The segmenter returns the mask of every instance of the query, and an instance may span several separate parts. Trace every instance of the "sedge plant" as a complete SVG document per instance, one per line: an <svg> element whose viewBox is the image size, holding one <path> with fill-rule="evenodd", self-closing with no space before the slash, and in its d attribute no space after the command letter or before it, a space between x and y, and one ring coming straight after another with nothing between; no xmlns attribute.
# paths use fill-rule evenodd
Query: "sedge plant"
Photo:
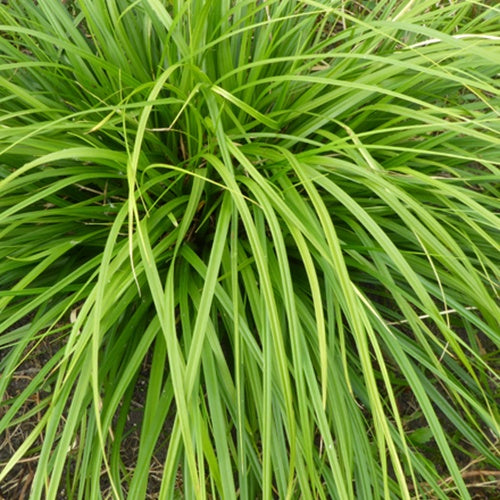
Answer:
<svg viewBox="0 0 500 500"><path fill-rule="evenodd" d="M22 492L30 499L88 498L302 498L306 499L471 498L474 486L492 487L499 464L497 399L499 329L498 284L498 216L500 13L494 2L470 0L353 2L346 0L11 0L0 2L0 382L1 488L13 495L12 478L23 464L30 464Z"/></svg>

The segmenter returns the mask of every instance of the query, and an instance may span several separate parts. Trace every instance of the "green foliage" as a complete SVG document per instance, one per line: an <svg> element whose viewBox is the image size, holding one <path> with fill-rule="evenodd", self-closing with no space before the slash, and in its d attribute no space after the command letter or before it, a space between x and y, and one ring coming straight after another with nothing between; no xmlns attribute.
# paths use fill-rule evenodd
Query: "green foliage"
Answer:
<svg viewBox="0 0 500 500"><path fill-rule="evenodd" d="M500 465L495 450L499 430L495 402L499 339L498 276L498 117L499 13L492 3L460 0L447 1L207 0L19 0L0 3L0 392L5 396L0 415L0 432L5 436L37 419L1 466L0 484L27 458L37 468L30 486L32 499L81 498L146 498L154 464L160 460L159 498L430 498L470 498L470 482L463 469L473 463L490 470ZM12 382L41 346L56 346L24 389L12 395ZM141 406L137 448L129 448L129 418Z"/></svg>

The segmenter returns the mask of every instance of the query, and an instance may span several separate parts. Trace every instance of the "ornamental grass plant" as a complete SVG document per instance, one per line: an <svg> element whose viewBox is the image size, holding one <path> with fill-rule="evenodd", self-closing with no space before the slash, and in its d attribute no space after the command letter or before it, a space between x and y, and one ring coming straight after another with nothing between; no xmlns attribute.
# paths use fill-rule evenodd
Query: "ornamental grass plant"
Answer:
<svg viewBox="0 0 500 500"><path fill-rule="evenodd" d="M390 0L355 2L344 0L8 0L0 3L0 308L0 497L39 499L158 498L285 499L472 498L478 491L493 492L498 475L499 261L498 233L500 12L494 2L466 0Z"/></svg>

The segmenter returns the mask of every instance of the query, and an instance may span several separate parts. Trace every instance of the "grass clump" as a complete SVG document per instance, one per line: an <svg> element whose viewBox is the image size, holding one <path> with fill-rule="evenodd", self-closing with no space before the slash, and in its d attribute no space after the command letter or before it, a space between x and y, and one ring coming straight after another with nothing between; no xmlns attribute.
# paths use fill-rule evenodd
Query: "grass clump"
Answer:
<svg viewBox="0 0 500 500"><path fill-rule="evenodd" d="M0 353L1 431L4 444L0 477L5 492L14 493L13 478L23 477L23 492L31 498L332 498L471 498L479 487L494 488L498 431L495 387L498 365L498 115L499 13L491 1L298 1L18 0L0 4Z"/></svg>

